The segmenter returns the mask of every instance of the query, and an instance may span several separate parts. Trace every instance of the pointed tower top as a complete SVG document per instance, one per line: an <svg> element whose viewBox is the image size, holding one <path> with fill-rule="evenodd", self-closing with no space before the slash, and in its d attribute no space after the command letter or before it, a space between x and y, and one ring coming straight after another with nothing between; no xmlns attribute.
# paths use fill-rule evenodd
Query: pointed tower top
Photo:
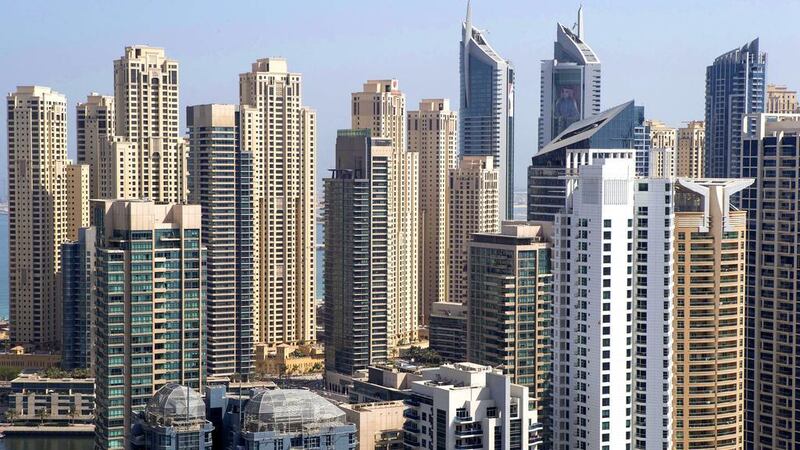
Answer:
<svg viewBox="0 0 800 450"><path fill-rule="evenodd" d="M582 5L582 4L581 4L578 11L577 26L577 34L579 39L584 40L583 16Z"/></svg>
<svg viewBox="0 0 800 450"><path fill-rule="evenodd" d="M471 33L471 27L472 29L471 20L471 0L467 0L467 7L465 23L465 28L467 32L467 33Z"/></svg>

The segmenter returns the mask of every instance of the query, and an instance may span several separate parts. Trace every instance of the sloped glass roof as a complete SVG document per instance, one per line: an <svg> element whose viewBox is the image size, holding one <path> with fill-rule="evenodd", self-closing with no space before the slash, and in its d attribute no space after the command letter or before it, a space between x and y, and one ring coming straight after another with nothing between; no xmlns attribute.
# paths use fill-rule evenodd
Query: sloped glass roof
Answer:
<svg viewBox="0 0 800 450"><path fill-rule="evenodd" d="M205 419L205 405L202 396L190 388L174 383L169 383L158 390L150 400L146 407L146 416L157 419L167 419L179 421L186 420L190 421L200 419Z"/></svg>
<svg viewBox="0 0 800 450"><path fill-rule="evenodd" d="M281 433L310 432L328 426L345 425L345 413L333 404L318 395L306 390L296 389L263 390L249 400L245 407L245 428L249 431L273 431Z"/></svg>

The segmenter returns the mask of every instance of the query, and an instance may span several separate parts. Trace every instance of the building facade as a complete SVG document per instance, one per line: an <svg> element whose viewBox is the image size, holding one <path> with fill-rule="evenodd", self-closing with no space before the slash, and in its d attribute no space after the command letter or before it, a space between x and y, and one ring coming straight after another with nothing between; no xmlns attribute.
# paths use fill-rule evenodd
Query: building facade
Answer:
<svg viewBox="0 0 800 450"><path fill-rule="evenodd" d="M66 370L81 368L93 368L95 363L95 353L94 348L95 336L93 331L95 326L94 301L96 286L95 261L95 250L96 234L94 226L80 229L78 237L76 241L64 243L61 248L63 273L61 295L63 305L62 346L63 353L61 365Z"/></svg>
<svg viewBox="0 0 800 450"><path fill-rule="evenodd" d="M428 334L429 348L438 354L445 362L460 362L467 361L467 349L463 342L467 334L467 303L447 302L436 302L432 306Z"/></svg>
<svg viewBox="0 0 800 450"><path fill-rule="evenodd" d="M396 293L390 308L390 339L397 343L415 342L418 338L419 310L419 274L418 270L419 250L419 155L415 146L406 144L406 121L405 96L399 89L398 80L370 80L364 83L362 92L352 93L352 129L369 129L374 138L391 139L392 157L395 167L390 182L391 197L395 199L395 220L396 261L393 265Z"/></svg>
<svg viewBox="0 0 800 450"><path fill-rule="evenodd" d="M313 342L316 338L314 301L315 297L316 238L315 229L316 113L302 104L302 75L289 71L286 59L264 58L253 63L250 72L239 74L241 142L242 152L249 152L252 158L253 248L253 274L255 291L253 318L254 340L272 346L285 343Z"/></svg>
<svg viewBox="0 0 800 450"><path fill-rule="evenodd" d="M512 382L526 387L547 434L551 427L551 347L552 273L551 266L551 224L534 225L523 222L503 222L500 233L476 233L469 245L469 286L467 344L468 361L497 368L510 377Z"/></svg>
<svg viewBox="0 0 800 450"><path fill-rule="evenodd" d="M447 193L447 256L448 260L447 287L447 300L452 303L466 303L468 292L468 268L469 244L472 234L497 232L500 228L499 203L500 173L493 165L493 156L465 156L460 159L458 167L449 171Z"/></svg>
<svg viewBox="0 0 800 450"><path fill-rule="evenodd" d="M206 420L206 407L202 397L195 391L190 388L174 383L169 383L158 390L148 402L145 410L137 415L133 432L134 436L132 448L136 450L147 450L151 449L168 450L211 450L213 446L212 434L214 427L210 421Z"/></svg>
<svg viewBox="0 0 800 450"><path fill-rule="evenodd" d="M447 284L447 191L449 171L456 167L458 146L458 120L457 113L450 110L448 99L425 99L420 102L419 111L409 111L407 124L409 153L417 153L419 161L418 188L419 222L418 266L419 280L419 321L422 326L428 325L433 302L446 300Z"/></svg>
<svg viewBox="0 0 800 450"><path fill-rule="evenodd" d="M12 343L45 349L58 349L61 341L61 303L58 297L61 272L61 244L69 238L69 229L67 209L67 128L66 97L48 87L34 86L21 86L7 96L8 127L9 245L10 338Z"/></svg>
<svg viewBox="0 0 800 450"><path fill-rule="evenodd" d="M202 245L207 248L207 368L209 376L230 376L236 374L246 376L253 370L253 302L254 296L253 265L257 263L253 258L253 210L255 206L252 200L253 178L252 154L241 150L239 135L240 116L236 105L210 104L187 107L187 125L190 140L188 161L189 171L189 203L202 206Z"/></svg>
<svg viewBox="0 0 800 450"><path fill-rule="evenodd" d="M577 448L604 450L623 448L658 450L672 445L672 399L670 387L672 370L673 200L671 179L635 178L632 150L627 150L627 157L596 158L591 164L581 166L564 212L556 216L554 244L553 371L554 412L553 447L558 450Z"/></svg>
<svg viewBox="0 0 800 450"><path fill-rule="evenodd" d="M90 176L90 198L95 199L101 198L100 183L102 179L100 175L100 166L103 161L101 154L101 147L107 144L108 139L116 136L116 115L113 96L104 96L93 92L87 96L87 100L76 105L77 143L77 163L89 165Z"/></svg>
<svg viewBox="0 0 800 450"><path fill-rule="evenodd" d="M13 417L14 424L40 424L43 419L51 423L57 423L62 426L73 424L89 424L93 421L95 400L94 387L94 378L50 378L34 374L24 373L11 381L8 401L9 409L14 412L6 415Z"/></svg>
<svg viewBox="0 0 800 450"><path fill-rule="evenodd" d="M746 213L730 206L730 197L750 184L753 180L701 180L678 179L675 193L675 352L673 393L675 434L673 449L678 450L698 448L731 449L744 449L745 373L745 269Z"/></svg>
<svg viewBox="0 0 800 450"><path fill-rule="evenodd" d="M390 450L403 448L403 428L405 421L403 414L406 408L404 401L396 401L353 404L342 404L338 407L345 412L347 422L355 424L357 432L358 448L374 450Z"/></svg>
<svg viewBox="0 0 800 450"><path fill-rule="evenodd" d="M325 180L326 213L325 218L326 243L325 250L325 371L351 376L371 365L387 361L395 347L391 334L393 313L392 307L396 302L398 280L394 278L398 261L391 256L396 255L398 243L395 239L397 200L391 189L398 165L394 159L395 151L391 139L373 138L369 130L340 130L337 135L336 154L337 166L331 177Z"/></svg>
<svg viewBox="0 0 800 450"><path fill-rule="evenodd" d="M155 392L169 383L178 383L196 389L202 389L205 382L205 321L205 251L201 246L201 207L197 205L166 205L144 200L100 200L92 202L92 220L97 231L96 250L96 380L97 408L95 434L95 449L131 448L132 413L143 411Z"/></svg>
<svg viewBox="0 0 800 450"><path fill-rule="evenodd" d="M798 113L798 105L797 92L789 89L785 86L769 84L768 83L766 91L767 98L766 113L771 114L793 114Z"/></svg>
<svg viewBox="0 0 800 450"><path fill-rule="evenodd" d="M404 441L406 448L429 448L446 449L459 448L538 449L541 442L539 435L540 427L536 419L535 409L529 407L528 387L512 383L509 377L495 371L490 367L471 363L460 363L422 370L422 380L411 382L411 395L406 401L408 407L404 414L406 419Z"/></svg>
<svg viewBox="0 0 800 450"><path fill-rule="evenodd" d="M73 241L78 239L78 234L80 229L89 226L90 174L90 168L88 165L74 164L69 163L66 167L66 203L67 225L67 239Z"/></svg>
<svg viewBox="0 0 800 450"><path fill-rule="evenodd" d="M743 130L752 130L754 124L744 122L745 115L764 112L766 105L766 53L760 51L758 38L742 46L716 58L713 64L706 68L705 135L704 176L710 178L735 178L740 176L740 168Z"/></svg>
<svg viewBox="0 0 800 450"><path fill-rule="evenodd" d="M499 217L503 220L513 219L514 163L514 118L515 72L512 64L497 53L490 45L486 38L485 33L472 25L471 10L468 2L467 16L462 29L462 38L460 44L460 79L459 140L460 156L492 156L495 168L499 171L498 185L499 199Z"/></svg>
<svg viewBox="0 0 800 450"><path fill-rule="evenodd" d="M179 66L177 61L168 59L163 48L136 45L125 48L124 56L114 62L114 99L116 135L135 147L137 156L137 175L138 197L163 204L185 202L187 193L186 178L186 150L179 132Z"/></svg>
<svg viewBox="0 0 800 450"><path fill-rule="evenodd" d="M573 29L557 23L556 37L553 59L541 61L541 85L538 141L540 150L573 123L600 113L601 103L601 61L585 41L582 6L578 11L577 23Z"/></svg>
<svg viewBox="0 0 800 450"><path fill-rule="evenodd" d="M746 399L746 433L745 448L772 450L797 447L800 443L800 418L797 414L797 405L800 400L800 382L797 378L797 357L800 346L797 336L800 319L796 313L798 290L798 259L794 236L800 225L798 221L798 188L797 156L800 152L800 115L757 115L752 118L756 124L755 130L744 135L743 176L756 179L755 183L741 193L741 207L747 211L747 226Z"/></svg>
<svg viewBox="0 0 800 450"><path fill-rule="evenodd" d="M686 123L686 127L678 128L676 138L675 165L676 170L675 174L677 177L698 178L702 178L705 170L705 165L704 161L705 153L705 121L691 121Z"/></svg>

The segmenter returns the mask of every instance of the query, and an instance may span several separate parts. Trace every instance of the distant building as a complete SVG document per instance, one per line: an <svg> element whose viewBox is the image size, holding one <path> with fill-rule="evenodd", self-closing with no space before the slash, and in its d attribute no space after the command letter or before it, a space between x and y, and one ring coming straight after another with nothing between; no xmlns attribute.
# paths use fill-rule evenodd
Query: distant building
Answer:
<svg viewBox="0 0 800 450"><path fill-rule="evenodd" d="M406 401L404 442L407 448L428 448L451 449L455 448L538 449L541 442L535 409L529 406L528 388L510 382L510 377L494 371L491 367L468 363L458 363L421 371L423 380L411 382L411 395Z"/></svg>
<svg viewBox="0 0 800 450"><path fill-rule="evenodd" d="M671 178L675 176L675 162L674 158L675 152L672 148L651 148L649 154L648 163L649 167L647 176L653 178Z"/></svg>
<svg viewBox="0 0 800 450"><path fill-rule="evenodd" d="M45 369L59 366L61 362L61 357L60 353L42 352L26 353L23 346L14 346L6 353L0 353L0 367L8 367L20 369Z"/></svg>
<svg viewBox="0 0 800 450"><path fill-rule="evenodd" d="M62 265L63 269L62 284L63 323L62 327L63 335L63 356L61 365L66 370L81 368L93 368L95 363L95 338L94 329L95 325L94 298L96 287L95 254L96 228L91 227L80 229L77 241L62 244Z"/></svg>
<svg viewBox="0 0 800 450"><path fill-rule="evenodd" d="M462 33L459 71L460 75L459 144L461 157L472 156L493 156L494 167L499 171L498 186L499 198L498 213L501 220L513 219L514 155L514 121L515 71L512 64L497 53L490 45L486 38L486 33L473 26L470 7L468 2L467 15L462 29Z"/></svg>
<svg viewBox="0 0 800 450"><path fill-rule="evenodd" d="M66 203L67 225L67 239L74 241L78 239L78 233L81 228L89 226L90 175L89 166L69 163L66 167Z"/></svg>
<svg viewBox="0 0 800 450"><path fill-rule="evenodd" d="M134 450L148 450L152 449L167 450L212 450L212 432L214 428L211 422L206 419L206 408L202 397L192 389L175 383L170 383L159 389L148 402L145 410L137 415L131 447Z"/></svg>
<svg viewBox="0 0 800 450"><path fill-rule="evenodd" d="M708 66L706 72L705 117L705 133L704 178L736 178L740 176L740 169L742 142L742 132L753 132L754 123L745 121L745 115L765 112L766 104L766 72L767 54L760 51L758 38L741 47L730 51L716 58L712 65Z"/></svg>
<svg viewBox="0 0 800 450"><path fill-rule="evenodd" d="M437 302L432 305L429 329L429 348L441 356L444 361L451 362L467 361L467 350L464 339L467 335L467 303Z"/></svg>
<svg viewBox="0 0 800 450"><path fill-rule="evenodd" d="M95 396L94 391L94 379L90 378L81 379L71 378L48 378L34 373L29 374L24 373L11 381L8 403L9 408L13 413L15 424L38 424L43 418L50 423L56 423L60 425L79 424L91 424L94 417Z"/></svg>
<svg viewBox="0 0 800 450"><path fill-rule="evenodd" d="M589 46L585 39L582 6L578 11L577 23L573 29L558 23L553 58L541 61L540 107L538 133L538 148L541 149L573 123L600 113L601 95L601 64L597 55Z"/></svg>
<svg viewBox="0 0 800 450"><path fill-rule="evenodd" d="M633 101L629 101L586 119L573 123L557 137L540 149L532 158L532 162L528 169L528 207L527 220L532 221L545 221L554 222L556 214L566 206L568 188L567 178L577 175L579 166L590 164L597 158L635 157L636 152L631 156L627 150L632 149L643 151L649 148L649 143L638 148L636 144L645 139L649 140L649 135L643 127L643 110L635 105Z"/></svg>
<svg viewBox="0 0 800 450"><path fill-rule="evenodd" d="M553 277L551 268L552 248L552 226L521 222L503 222L500 233L475 233L469 247L469 277L468 322L466 344L468 361L496 368L510 376L511 382L527 387L534 406L540 418L549 420L551 416L552 377L551 366L552 299Z"/></svg>
<svg viewBox="0 0 800 450"><path fill-rule="evenodd" d="M705 148L705 123L702 121L689 121L685 127L677 129L676 140L675 163L675 176L679 177L696 178L702 178L705 170L704 164Z"/></svg>
<svg viewBox="0 0 800 450"><path fill-rule="evenodd" d="M403 401L354 404L342 404L338 407L344 411L348 422L356 425L358 444L358 449L381 450L403 449L403 428L405 421L403 413L406 407Z"/></svg>
<svg viewBox="0 0 800 450"><path fill-rule="evenodd" d="M113 96L104 96L93 92L87 96L86 101L78 104L76 108L77 138L77 163L89 165L90 190L89 199L103 198L103 191L100 187L100 183L104 178L101 174L101 166L108 164L107 160L101 156L101 149L108 144L108 140L116 135L116 116Z"/></svg>
<svg viewBox="0 0 800 450"><path fill-rule="evenodd" d="M69 164L67 157L67 115L66 97L48 87L36 86L18 86L16 91L8 94L7 103L9 218L9 302L11 343L47 350L59 350L61 341L61 300L58 295L61 270L61 244L69 240L66 169Z"/></svg>
<svg viewBox="0 0 800 450"><path fill-rule="evenodd" d="M431 305L436 302L445 300L447 295L447 224L447 191L450 171L457 166L458 138L458 117L456 112L450 110L449 99L425 99L420 102L419 111L408 111L408 151L417 153L419 160L419 188L418 192L419 216L419 266L419 320L421 326L427 326L431 313Z"/></svg>
<svg viewBox="0 0 800 450"><path fill-rule="evenodd" d="M323 450L345 450L356 449L358 444L355 425L348 422L344 412L325 399L307 390L291 389L278 389L258 392L250 398L244 406L242 428L231 430L238 436L235 444L247 449L274 448L315 448Z"/></svg>
<svg viewBox="0 0 800 450"><path fill-rule="evenodd" d="M791 90L784 86L769 84L767 87L767 98L766 113L771 114L793 114L798 113L798 106L797 91Z"/></svg>
<svg viewBox="0 0 800 450"><path fill-rule="evenodd" d="M460 160L457 168L450 170L449 175L447 197L447 255L448 259L447 288L447 301L451 303L463 303L467 302L468 274L467 270L469 243L473 233L500 231L500 217L498 213L499 189L499 172L494 167L492 156L464 156Z"/></svg>
<svg viewBox="0 0 800 450"><path fill-rule="evenodd" d="M374 366L369 367L363 376L352 380L352 386L348 393L350 403L364 403L403 400L410 395L410 383L421 378L420 371L423 367L419 365L399 360L396 360L390 364Z"/></svg>

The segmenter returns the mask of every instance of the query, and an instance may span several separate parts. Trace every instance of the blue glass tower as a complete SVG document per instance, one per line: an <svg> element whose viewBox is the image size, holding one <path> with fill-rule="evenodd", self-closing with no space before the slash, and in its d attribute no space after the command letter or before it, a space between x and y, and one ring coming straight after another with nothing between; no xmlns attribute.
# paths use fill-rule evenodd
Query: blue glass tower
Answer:
<svg viewBox="0 0 800 450"><path fill-rule="evenodd" d="M494 165L500 170L499 203L500 220L513 219L514 159L514 69L510 62L502 58L489 44L482 31L472 26L469 2L460 45L460 155L465 156L477 156L490 155L494 157Z"/></svg>
<svg viewBox="0 0 800 450"><path fill-rule="evenodd" d="M742 47L728 52L716 58L713 64L707 67L706 76L705 147L705 178L736 178L740 176L742 140L743 131L752 131L755 124L748 123L745 130L743 121L746 114L765 112L766 52L759 52L759 40L756 39Z"/></svg>
<svg viewBox="0 0 800 450"><path fill-rule="evenodd" d="M93 297L95 278L95 227L80 228L77 241L62 244L62 276L63 322L62 367L66 370L92 367Z"/></svg>

